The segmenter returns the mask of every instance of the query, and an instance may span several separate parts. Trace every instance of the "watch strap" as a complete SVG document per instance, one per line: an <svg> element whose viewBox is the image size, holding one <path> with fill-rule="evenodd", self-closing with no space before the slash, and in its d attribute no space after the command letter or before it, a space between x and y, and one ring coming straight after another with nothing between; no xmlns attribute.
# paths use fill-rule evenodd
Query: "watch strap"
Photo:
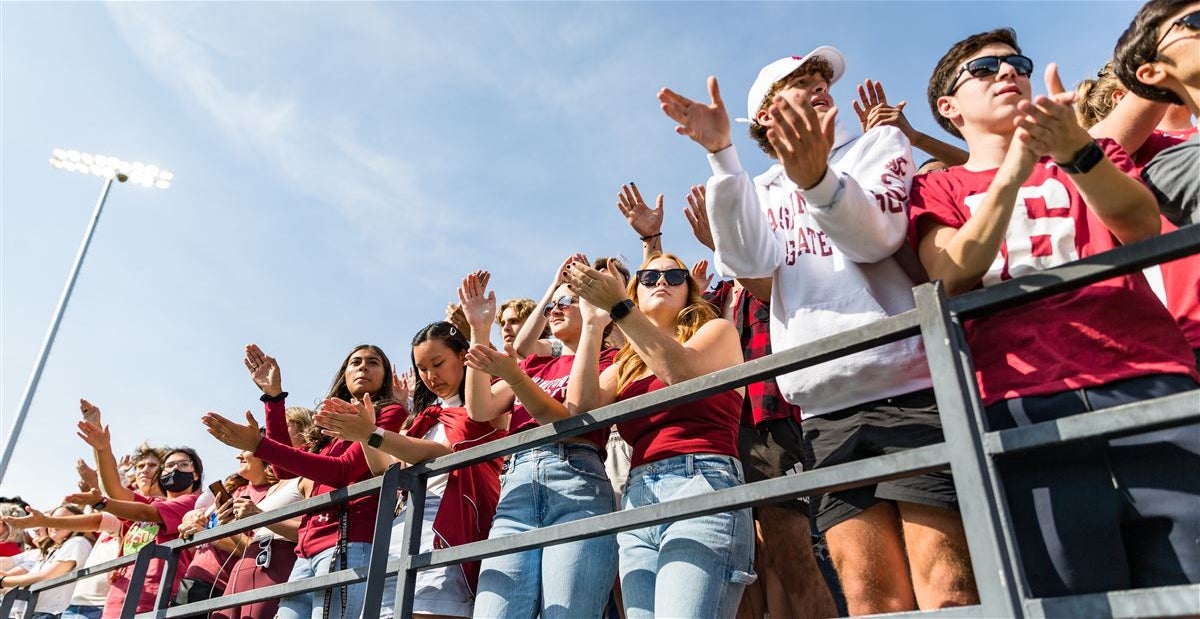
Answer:
<svg viewBox="0 0 1200 619"><path fill-rule="evenodd" d="M632 300L628 298L612 306L609 311L613 321L618 321L630 314L634 306Z"/></svg>
<svg viewBox="0 0 1200 619"><path fill-rule="evenodd" d="M93 510L98 511L103 511L108 503L108 497L101 497L99 501L92 505Z"/></svg>
<svg viewBox="0 0 1200 619"><path fill-rule="evenodd" d="M1077 175L1087 173L1104 158L1104 151L1099 146L1095 140L1092 140L1077 152L1069 162L1054 162L1062 169L1069 174Z"/></svg>
<svg viewBox="0 0 1200 619"><path fill-rule="evenodd" d="M367 445L373 448L378 448L382 445L384 436L383 429L378 427L368 436Z"/></svg>

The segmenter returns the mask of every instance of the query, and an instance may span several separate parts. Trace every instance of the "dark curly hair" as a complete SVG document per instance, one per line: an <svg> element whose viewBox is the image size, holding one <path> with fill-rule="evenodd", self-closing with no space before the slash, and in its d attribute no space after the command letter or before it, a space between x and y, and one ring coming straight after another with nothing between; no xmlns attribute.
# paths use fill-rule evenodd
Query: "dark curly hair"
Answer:
<svg viewBox="0 0 1200 619"><path fill-rule="evenodd" d="M1162 87L1145 84L1138 80L1136 74L1139 67L1157 60L1167 64L1173 64L1170 59L1159 54L1157 47L1160 37L1158 30L1163 23L1183 7L1190 4L1196 0L1151 0L1141 8L1131 23L1118 39L1113 52L1113 63L1116 75L1130 91L1145 99L1166 103L1183 104L1182 98L1177 94Z"/></svg>

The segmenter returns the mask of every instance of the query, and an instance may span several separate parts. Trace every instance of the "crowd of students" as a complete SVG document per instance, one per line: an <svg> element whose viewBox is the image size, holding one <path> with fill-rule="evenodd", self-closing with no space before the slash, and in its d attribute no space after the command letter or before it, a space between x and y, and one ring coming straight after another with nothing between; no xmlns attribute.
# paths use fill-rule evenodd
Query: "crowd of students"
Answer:
<svg viewBox="0 0 1200 619"><path fill-rule="evenodd" d="M1066 91L1053 63L1044 68L1045 95L1034 95L1034 66L1008 28L976 34L955 43L935 66L927 89L930 112L944 130L967 143L965 151L915 130L875 80L860 85L853 105L862 133L839 118L830 89L846 71L844 55L827 45L765 65L748 93L745 122L753 139L776 163L754 178L741 166L717 80L709 77L707 102L662 89L661 109L707 156L713 175L688 193L685 215L722 279L713 284L706 259L690 267L663 247L663 197L651 208L633 182L620 188L617 207L642 242L643 262L633 273L617 259L570 256L555 268L543 298L498 302L486 270L464 276L446 318L416 332L403 374L377 346L359 345L342 361L319 411L287 407L280 363L251 343L243 360L264 405L264 424L207 413L201 423L213 437L239 450L237 473L205 489L201 457L190 448L141 448L118 464L98 408L82 400L78 435L93 449L95 469L80 460L80 488L52 510L0 508L10 558L0 567L0 589L21 587L166 541L369 479L392 465L421 462L593 410L910 310L913 285L939 279L950 296L976 290L1200 222L1200 144L1194 121L1200 109L1200 1L1152 0L1142 8L1095 79ZM945 470L756 508L725 512L422 571L417 580L413 613L427 617L823 617L971 605L978 599L952 474ZM580 435L428 478L420 552L470 543L942 442L939 412L920 338L913 337ZM1200 582L1200 424L1117 438L1082 441L999 461L998 468L1025 580L1036 597ZM1192 256L965 322L989 430L1012 428L1200 389L1200 256ZM366 496L181 553L171 594L174 605L366 565L380 497ZM42 593L29 617L118 617L131 583L126 568ZM360 617L364 582L213 612L226 618ZM156 559L140 592L138 612L151 609L164 567ZM408 504L404 494L396 498L392 554L398 555ZM813 540L827 549L836 577L821 571ZM393 616L394 576L384 589L384 616ZM935 157L918 169L913 147Z"/></svg>

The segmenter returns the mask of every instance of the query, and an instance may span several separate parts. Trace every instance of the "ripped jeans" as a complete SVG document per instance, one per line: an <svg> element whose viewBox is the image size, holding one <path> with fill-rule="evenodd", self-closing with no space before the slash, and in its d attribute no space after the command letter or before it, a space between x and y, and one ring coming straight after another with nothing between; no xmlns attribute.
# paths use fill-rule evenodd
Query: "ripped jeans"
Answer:
<svg viewBox="0 0 1200 619"><path fill-rule="evenodd" d="M665 523L618 534L620 578L627 619L638 619L658 617L734 617L745 586L755 580L753 569L754 535L752 510L743 509ZM741 485L743 478L740 462L734 457L706 454L687 454L644 464L632 470L622 499L624 509L632 509Z"/></svg>

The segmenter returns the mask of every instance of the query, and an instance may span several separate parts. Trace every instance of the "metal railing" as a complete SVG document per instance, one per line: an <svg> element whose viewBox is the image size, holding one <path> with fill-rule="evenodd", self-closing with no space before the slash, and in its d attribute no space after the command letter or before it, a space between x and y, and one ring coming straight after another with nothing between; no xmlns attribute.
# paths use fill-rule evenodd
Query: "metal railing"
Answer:
<svg viewBox="0 0 1200 619"><path fill-rule="evenodd" d="M931 615L951 617L1164 616L1200 615L1200 585L1173 586L1051 598L1034 598L1023 577L995 458L1085 439L1125 435L1200 421L1200 390L1007 430L987 432L973 364L961 325L962 319L980 316L1200 252L1200 226L1194 226L947 300L938 282L913 288L916 308L858 329L831 336L593 411L403 469L395 464L382 476L282 508L214 528L190 539L147 545L136 554L8 593L0 607L0 618L8 617L14 599L28 599L31 609L40 591L131 564L135 565L122 617L177 617L366 581L363 617L378 617L386 576L400 575L394 607L397 618L411 616L416 574L421 570L624 531L666 522L828 492L945 469L952 469L980 601L979 605L893 615ZM771 377L916 335L923 340L943 428L942 443L658 504L430 552L418 552L427 477L591 431ZM177 554L184 549L369 494L381 496L368 567L349 569L167 609ZM134 615L150 559L165 560L156 610ZM402 487L409 492L399 557L389 558L395 492Z"/></svg>

